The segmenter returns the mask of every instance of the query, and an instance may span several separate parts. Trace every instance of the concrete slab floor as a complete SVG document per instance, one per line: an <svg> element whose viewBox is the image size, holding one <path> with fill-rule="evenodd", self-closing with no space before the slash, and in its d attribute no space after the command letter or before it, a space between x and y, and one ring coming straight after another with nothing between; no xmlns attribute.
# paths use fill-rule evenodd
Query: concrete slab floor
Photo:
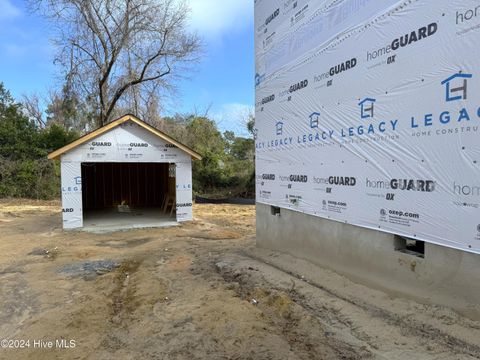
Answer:
<svg viewBox="0 0 480 360"><path fill-rule="evenodd" d="M81 230L89 232L99 233L103 233L140 228L165 227L178 226L178 222L176 221L175 212L170 217L170 212L164 213L162 209L158 208L148 208L130 209L130 212L120 212L115 208L113 209L106 209L90 211L85 211L84 214L83 227Z"/></svg>

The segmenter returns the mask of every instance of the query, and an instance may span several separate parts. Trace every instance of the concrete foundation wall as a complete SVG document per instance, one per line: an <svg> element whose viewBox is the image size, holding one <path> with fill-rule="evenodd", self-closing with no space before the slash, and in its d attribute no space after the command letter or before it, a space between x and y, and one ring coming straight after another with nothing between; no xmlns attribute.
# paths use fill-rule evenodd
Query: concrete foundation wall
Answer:
<svg viewBox="0 0 480 360"><path fill-rule="evenodd" d="M395 295L408 296L425 303L447 306L473 319L480 319L480 255L473 254L432 244L425 243L425 257L422 258L404 253L395 250L395 236L393 235L329 220L285 209L280 209L280 215L272 215L271 206L257 203L257 246L287 253L333 270L358 282L382 289Z"/></svg>

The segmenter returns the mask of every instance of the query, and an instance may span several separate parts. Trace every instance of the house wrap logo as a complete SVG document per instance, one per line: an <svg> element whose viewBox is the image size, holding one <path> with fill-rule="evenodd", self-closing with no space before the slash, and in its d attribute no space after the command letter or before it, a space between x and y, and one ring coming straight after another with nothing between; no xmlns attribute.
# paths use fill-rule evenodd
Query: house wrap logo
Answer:
<svg viewBox="0 0 480 360"><path fill-rule="evenodd" d="M77 193L81 192L82 180L81 176L76 176L78 177L74 177L71 185L66 186L62 186L62 192L65 193Z"/></svg>
<svg viewBox="0 0 480 360"><path fill-rule="evenodd" d="M456 195L472 197L480 197L480 185L476 185L470 184L471 185L463 184L459 184L455 181L453 184L453 194Z"/></svg>
<svg viewBox="0 0 480 360"><path fill-rule="evenodd" d="M467 95L468 84L466 80L472 78L472 74L466 74L458 73L453 75L441 82L441 84L445 86L446 96L446 102L461 100L467 100L468 96ZM456 87L452 87L452 82L456 79L463 79L462 83Z"/></svg>
<svg viewBox="0 0 480 360"><path fill-rule="evenodd" d="M257 175L257 179L260 180L260 184L263 186L265 183L265 181L275 181L275 174L264 174L260 175Z"/></svg>
<svg viewBox="0 0 480 360"><path fill-rule="evenodd" d="M290 175L279 175L278 177L280 182L290 182Z"/></svg>
<svg viewBox="0 0 480 360"><path fill-rule="evenodd" d="M287 97L287 101L291 101L293 95L292 94L296 92L304 89L308 87L309 83L307 78L303 80L290 85L288 88L283 90L279 92L279 98L281 99L285 99L283 98Z"/></svg>
<svg viewBox="0 0 480 360"><path fill-rule="evenodd" d="M396 119L394 120L382 120L375 124L373 122L369 124L349 127L350 128L344 128L340 130L340 134L342 138L346 138L356 136L361 137L365 135L371 135L379 133L392 132L397 131L398 124L398 120ZM367 97L358 103L360 119L362 120L369 119L373 119L375 115L375 104L377 100L373 98Z"/></svg>
<svg viewBox="0 0 480 360"><path fill-rule="evenodd" d="M313 181L315 184L324 185L349 186L353 187L357 185L357 181L355 177L345 176L330 176L328 177L313 177Z"/></svg>
<svg viewBox="0 0 480 360"><path fill-rule="evenodd" d="M367 51L366 58L368 62L384 56L388 54L393 51L399 50L401 48L406 47L417 42L430 37L436 34L438 29L438 24L435 22L428 25L412 31L411 32L394 39L391 43L381 48L375 50Z"/></svg>
<svg viewBox="0 0 480 360"><path fill-rule="evenodd" d="M319 121L321 114L318 112L312 112L309 117L311 132L286 137L279 139L269 140L256 142L256 150L267 149L276 149L280 147L296 144L328 143L336 137L342 139L356 137L361 137L369 135L382 134L388 132L396 132L399 124L398 119L390 120L382 120L375 123L373 122L356 126L352 126L347 128L341 128L340 130L328 129L316 130L319 126ZM371 118L373 115L373 107L365 102L359 104L361 110L360 117ZM276 136L283 136L283 121L278 121L275 125L275 132ZM365 100L372 100L369 97ZM345 121L340 123L349 122Z"/></svg>
<svg viewBox="0 0 480 360"><path fill-rule="evenodd" d="M331 78L341 73L349 70L354 68L357 64L357 59L355 58L350 59L352 60L348 60L332 67L330 69L328 72L322 73L314 76L314 83L322 82L327 79L326 86L328 87L332 86L333 82L333 80L329 80ZM320 88L324 86L321 85L315 88Z"/></svg>
<svg viewBox="0 0 480 360"><path fill-rule="evenodd" d="M304 80L303 80L290 86L289 89L289 93L291 93L304 89L308 87L308 80L306 79Z"/></svg>
<svg viewBox="0 0 480 360"><path fill-rule="evenodd" d="M278 7L273 13L266 18L265 22L265 26L268 26L270 22L271 22L275 19L280 15L280 10Z"/></svg>
<svg viewBox="0 0 480 360"><path fill-rule="evenodd" d="M176 206L177 210L179 208L187 207L191 207L194 205L191 203L177 203Z"/></svg>
<svg viewBox="0 0 480 360"><path fill-rule="evenodd" d="M379 180L366 178L365 186L372 189L389 190L391 189L391 182L387 180Z"/></svg>
<svg viewBox="0 0 480 360"><path fill-rule="evenodd" d="M268 31L268 25L277 18L280 14L280 8L276 8L271 14L266 17L265 21L258 26L257 31L259 33L261 33L266 34Z"/></svg>
<svg viewBox="0 0 480 360"><path fill-rule="evenodd" d="M110 142L99 142L95 141L91 143L91 146L94 147L108 147L112 146L112 143Z"/></svg>
<svg viewBox="0 0 480 360"><path fill-rule="evenodd" d="M393 190L411 191L426 192L433 192L435 189L435 181L431 180L426 180L404 179L391 179L390 184L390 188Z"/></svg>
<svg viewBox="0 0 480 360"><path fill-rule="evenodd" d="M255 75L255 87L258 87L265 79L265 74L261 74L257 73Z"/></svg>
<svg viewBox="0 0 480 360"><path fill-rule="evenodd" d="M303 144L323 142L332 139L334 132L333 130L316 130L320 128L320 123L321 113L317 111L313 111L308 117L308 122L309 126L312 130L312 132L303 134L297 136L296 140L297 144Z"/></svg>
<svg viewBox="0 0 480 360"><path fill-rule="evenodd" d="M309 115L309 122L310 128L314 129L319 127L319 123L321 114L318 112L313 112L313 113Z"/></svg>
<svg viewBox="0 0 480 360"><path fill-rule="evenodd" d="M336 186L355 187L357 183L357 179L355 177L347 176L339 176L319 177L313 176L312 181L314 184L324 186L326 186L314 190L319 190L324 191L328 194L333 194L333 188Z"/></svg>
<svg viewBox="0 0 480 360"><path fill-rule="evenodd" d="M352 60L348 60L332 67L329 71L329 75L332 77L346 71L354 68L357 64L357 59L355 58L350 59Z"/></svg>
<svg viewBox="0 0 480 360"><path fill-rule="evenodd" d="M478 21L480 17L480 5L476 5L475 7L470 7L466 9L457 10L455 14L455 23L457 27L461 27L461 30L457 32L457 35L462 35L470 32L479 29L480 25Z"/></svg>
<svg viewBox="0 0 480 360"><path fill-rule="evenodd" d="M283 134L283 125L284 125L283 121L277 121L275 125L275 132L277 136L282 136Z"/></svg>
<svg viewBox="0 0 480 360"><path fill-rule="evenodd" d="M474 20L479 17L480 17L480 5L478 5L474 8L470 8L461 10L457 10L455 15L456 19L456 25L460 25L461 24L471 22L469 21Z"/></svg>
<svg viewBox="0 0 480 360"><path fill-rule="evenodd" d="M305 183L309 182L308 181L308 176L306 175L291 174L289 177L290 182Z"/></svg>
<svg viewBox="0 0 480 360"><path fill-rule="evenodd" d="M272 94L272 95L265 97L262 99L261 104L264 105L268 103L273 102L275 99L275 94Z"/></svg>
<svg viewBox="0 0 480 360"><path fill-rule="evenodd" d="M330 185L345 186L349 186L353 187L355 186L357 182L355 177L341 176L331 176L328 178L328 182Z"/></svg>
<svg viewBox="0 0 480 360"><path fill-rule="evenodd" d="M395 51L401 47L405 47L420 40L424 39L433 35L437 32L438 28L438 24L435 22L423 27L422 27L417 30L413 31L409 34L406 34L392 41L391 48Z"/></svg>
<svg viewBox="0 0 480 360"><path fill-rule="evenodd" d="M410 119L410 128L415 130L411 135L418 137L424 136L441 135L458 134L463 132L478 131L478 126L469 126L463 127L438 129L433 132L428 130L436 127L456 124L460 126L465 124L469 125L473 119L480 120L480 106L467 106L466 102L469 98L469 80L473 78L472 74L459 72L454 74L440 82L444 89L444 95L445 103L451 105L451 108L440 111L433 111L421 116L412 116ZM417 131L425 129L429 131ZM463 106L459 107L460 103ZM455 104L458 107L454 108Z"/></svg>
<svg viewBox="0 0 480 360"><path fill-rule="evenodd" d="M376 99L370 98L367 97L358 103L358 106L360 106L360 111L361 119L373 118L374 116L374 104L376 101Z"/></svg>
<svg viewBox="0 0 480 360"><path fill-rule="evenodd" d="M176 189L178 190L185 191L190 190L192 189L192 185L190 183L186 183L184 184L176 184Z"/></svg>
<svg viewBox="0 0 480 360"><path fill-rule="evenodd" d="M391 192L385 192L382 190L389 190L389 191L393 189L392 184L398 189L399 185L399 181L395 179L395 181L389 180L382 180L372 179L366 178L365 183L365 188L370 189L377 190L372 193L367 193L368 196L372 196L384 198L388 201L395 201L396 194ZM403 184L400 184L401 185L403 188Z"/></svg>

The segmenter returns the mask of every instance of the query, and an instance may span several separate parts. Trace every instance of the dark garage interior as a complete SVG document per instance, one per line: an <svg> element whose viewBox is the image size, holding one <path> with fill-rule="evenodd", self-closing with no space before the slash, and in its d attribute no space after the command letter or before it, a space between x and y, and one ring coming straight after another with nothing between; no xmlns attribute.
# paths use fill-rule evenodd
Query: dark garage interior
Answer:
<svg viewBox="0 0 480 360"><path fill-rule="evenodd" d="M174 164L162 163L82 163L81 169L82 177L82 196L85 226L106 226L125 225L131 221L141 224L148 225L155 221L157 227L159 221L173 221L175 208L175 190Z"/></svg>

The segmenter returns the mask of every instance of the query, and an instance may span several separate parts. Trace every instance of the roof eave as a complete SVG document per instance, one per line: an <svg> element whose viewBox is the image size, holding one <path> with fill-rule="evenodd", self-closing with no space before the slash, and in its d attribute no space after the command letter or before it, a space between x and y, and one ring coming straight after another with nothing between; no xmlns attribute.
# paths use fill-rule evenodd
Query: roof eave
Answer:
<svg viewBox="0 0 480 360"><path fill-rule="evenodd" d="M161 139L174 145L191 156L195 160L201 160L202 158L198 153L158 130L132 115L125 115L90 133L85 135L78 139L54 151L47 155L47 159L54 160L59 159L64 154L94 138L103 134L125 122L130 120L150 132L161 138Z"/></svg>

